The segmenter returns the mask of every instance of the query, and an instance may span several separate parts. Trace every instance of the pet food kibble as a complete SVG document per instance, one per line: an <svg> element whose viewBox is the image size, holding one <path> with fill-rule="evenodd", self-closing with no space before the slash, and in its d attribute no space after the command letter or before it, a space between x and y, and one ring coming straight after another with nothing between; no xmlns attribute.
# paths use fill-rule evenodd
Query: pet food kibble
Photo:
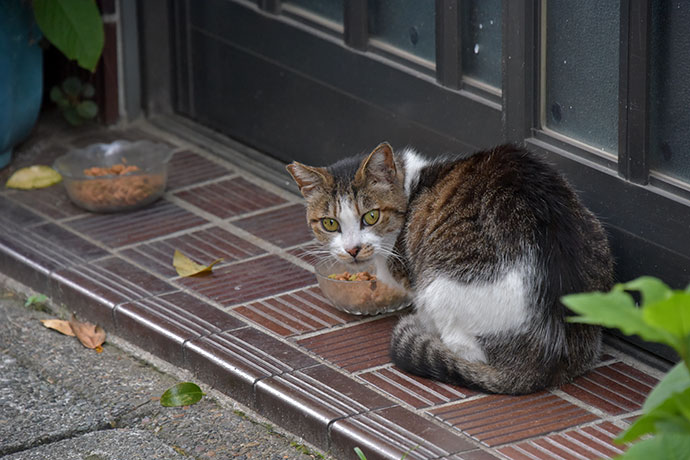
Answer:
<svg viewBox="0 0 690 460"><path fill-rule="evenodd" d="M327 277L335 280L346 281L371 281L376 280L376 276L365 271L366 272L361 272L353 273L345 272L337 274L332 274Z"/></svg>
<svg viewBox="0 0 690 460"><path fill-rule="evenodd" d="M84 169L84 175L99 178L78 181L74 182L71 193L76 200L82 203L89 209L117 208L134 206L156 193L163 187L165 179L163 175L143 175L139 174L133 175L129 174L140 171L138 166L121 163L106 167L96 166Z"/></svg>

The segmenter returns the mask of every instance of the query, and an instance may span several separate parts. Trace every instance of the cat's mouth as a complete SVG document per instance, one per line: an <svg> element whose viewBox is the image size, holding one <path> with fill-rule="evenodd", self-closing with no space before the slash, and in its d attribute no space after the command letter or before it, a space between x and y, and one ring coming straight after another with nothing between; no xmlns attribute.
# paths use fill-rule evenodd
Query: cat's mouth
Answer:
<svg viewBox="0 0 690 460"><path fill-rule="evenodd" d="M347 264L353 266L359 266L367 264L371 262L371 257L365 258L356 257L348 256L338 256L337 258L339 262Z"/></svg>

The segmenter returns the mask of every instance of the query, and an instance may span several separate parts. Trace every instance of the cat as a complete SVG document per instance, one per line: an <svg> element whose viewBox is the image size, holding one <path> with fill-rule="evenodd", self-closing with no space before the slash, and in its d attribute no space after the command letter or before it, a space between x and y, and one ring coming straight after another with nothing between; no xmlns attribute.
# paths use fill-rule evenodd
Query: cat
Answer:
<svg viewBox="0 0 690 460"><path fill-rule="evenodd" d="M598 360L602 332L595 326L567 322L568 310L558 299L565 294L587 291L606 291L613 285L613 262L605 232L596 217L584 207L566 180L552 167L531 152L514 145L505 145L468 155L447 155L428 160L409 147L396 154L385 141L369 154L346 158L328 167L313 167L294 162L286 166L307 202L307 219L316 239L335 259L356 266L374 262L379 280L410 290L414 312L402 318L393 330L389 355L396 366L412 374L489 393L524 394L562 385L590 369Z"/></svg>

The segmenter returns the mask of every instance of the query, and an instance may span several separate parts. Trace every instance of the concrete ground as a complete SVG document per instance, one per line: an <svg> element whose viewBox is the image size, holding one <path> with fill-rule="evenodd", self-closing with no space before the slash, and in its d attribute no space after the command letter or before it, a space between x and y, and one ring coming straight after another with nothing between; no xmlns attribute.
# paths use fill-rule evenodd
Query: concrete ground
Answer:
<svg viewBox="0 0 690 460"><path fill-rule="evenodd" d="M163 408L157 399L169 387L181 381L193 380L190 375L110 335L101 354L84 347L75 339L45 328L38 320L55 316L42 304L25 307L26 293L21 293L21 287L6 279L0 279L0 457L9 460L73 460L200 459L300 459L327 458L292 436L283 433L221 393L202 387L207 394L199 403L186 407Z"/></svg>

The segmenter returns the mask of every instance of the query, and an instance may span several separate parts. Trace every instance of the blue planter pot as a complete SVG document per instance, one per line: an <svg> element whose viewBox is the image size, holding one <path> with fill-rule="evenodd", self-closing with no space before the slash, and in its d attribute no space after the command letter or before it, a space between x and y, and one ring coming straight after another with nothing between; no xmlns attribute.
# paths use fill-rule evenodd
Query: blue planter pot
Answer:
<svg viewBox="0 0 690 460"><path fill-rule="evenodd" d="M10 162L14 145L26 138L36 122L41 104L43 79L42 73L43 67L42 50L38 44L41 34L35 23L30 3L22 0L0 0L0 73L0 169Z"/></svg>

